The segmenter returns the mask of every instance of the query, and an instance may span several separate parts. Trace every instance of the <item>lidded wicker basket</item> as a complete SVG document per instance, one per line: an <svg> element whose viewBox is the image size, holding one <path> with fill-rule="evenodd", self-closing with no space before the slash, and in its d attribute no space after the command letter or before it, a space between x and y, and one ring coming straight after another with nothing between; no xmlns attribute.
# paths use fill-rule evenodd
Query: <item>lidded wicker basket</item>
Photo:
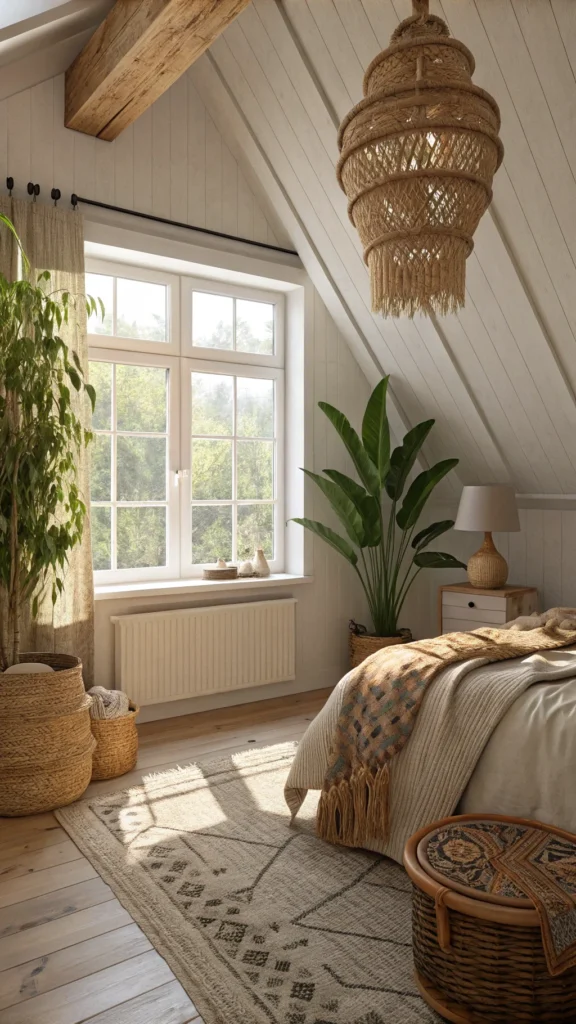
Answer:
<svg viewBox="0 0 576 1024"><path fill-rule="evenodd" d="M38 662L51 666L55 671L22 675L14 674L0 675L0 816L19 816L43 812L71 803L81 797L90 782L94 741L90 727L90 698L85 692L80 659L69 655L48 653L27 653L20 656L20 662Z"/></svg>
<svg viewBox="0 0 576 1024"><path fill-rule="evenodd" d="M465 305L465 262L473 247L472 236L492 197L492 178L504 155L499 135L500 117L496 101L486 92L472 83L475 60L465 45L449 36L449 29L441 18L428 14L428 0L413 0L415 14L401 23L391 37L390 46L372 61L364 76L364 97L343 120L339 134L340 158L337 171L339 181L348 198L348 213L359 234L370 273L373 311L394 316L422 311L445 314Z"/></svg>
<svg viewBox="0 0 576 1024"><path fill-rule="evenodd" d="M413 944L417 986L426 1002L444 1018L459 1024L507 1024L512 1021L557 1024L576 1022L576 966L551 976L542 940L542 923L533 903L491 863L494 851L518 840L515 833L535 829L545 837L557 838L570 852L568 868L572 874L572 848L576 859L576 836L545 824L492 814L454 816L424 827L407 842L403 861L413 884ZM479 847L475 841L478 827L485 831Z"/></svg>
<svg viewBox="0 0 576 1024"><path fill-rule="evenodd" d="M138 751L138 738L136 719L140 708L131 701L128 714L115 718L91 719L92 733L96 742L92 763L92 780L96 781L118 777L132 770L136 766Z"/></svg>

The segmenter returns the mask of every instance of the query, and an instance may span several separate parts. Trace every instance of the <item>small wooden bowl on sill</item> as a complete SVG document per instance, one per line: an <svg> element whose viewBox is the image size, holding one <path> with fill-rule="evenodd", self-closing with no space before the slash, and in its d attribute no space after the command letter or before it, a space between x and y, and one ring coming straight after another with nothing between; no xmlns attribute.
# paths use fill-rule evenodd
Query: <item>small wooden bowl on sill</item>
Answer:
<svg viewBox="0 0 576 1024"><path fill-rule="evenodd" d="M225 568L205 568L203 571L203 579L208 580L227 580L236 579L238 576L238 571L236 566L228 566Z"/></svg>

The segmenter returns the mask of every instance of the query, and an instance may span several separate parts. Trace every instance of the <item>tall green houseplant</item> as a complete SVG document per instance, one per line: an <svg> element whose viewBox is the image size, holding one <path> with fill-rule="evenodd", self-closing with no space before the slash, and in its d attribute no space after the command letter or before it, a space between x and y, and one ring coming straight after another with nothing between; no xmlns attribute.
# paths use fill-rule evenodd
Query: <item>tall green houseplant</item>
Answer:
<svg viewBox="0 0 576 1024"><path fill-rule="evenodd" d="M59 333L74 313L74 298L65 292L50 293L50 273L39 273L36 284L24 279L11 282L0 273L0 666L2 670L19 662L21 621L25 606L30 605L33 617L37 614L39 601L48 587L54 604L64 587L63 576L70 551L82 538L86 507L77 485L76 462L79 449L90 442L92 434L84 427L72 392L86 392L94 409L95 391L86 381L77 354L70 351ZM95 299L86 299L87 313L96 311ZM2 215L0 223L15 234L12 223Z"/></svg>
<svg viewBox="0 0 576 1024"><path fill-rule="evenodd" d="M448 553L425 550L430 543L454 526L453 519L436 522L415 533L418 521L434 488L458 463L457 459L444 460L417 475L406 491L409 477L421 449L435 421L431 419L417 425L406 434L401 445L391 451L390 433L386 402L389 377L384 377L374 389L366 407L360 437L343 414L327 403L320 401L319 406L333 425L352 458L360 483L333 468L323 470L323 475L304 470L324 494L344 528L346 537L319 522L302 517L294 520L325 541L350 563L360 580L366 596L376 637L390 637L398 635L398 619L406 597L420 570L432 568L465 568L464 564Z"/></svg>

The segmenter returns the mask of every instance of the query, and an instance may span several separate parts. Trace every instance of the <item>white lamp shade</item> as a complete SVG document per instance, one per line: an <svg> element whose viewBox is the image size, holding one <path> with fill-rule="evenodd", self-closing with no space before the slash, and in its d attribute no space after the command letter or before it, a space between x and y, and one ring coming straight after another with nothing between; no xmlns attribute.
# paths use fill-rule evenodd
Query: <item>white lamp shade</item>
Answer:
<svg viewBox="0 0 576 1024"><path fill-rule="evenodd" d="M507 485L464 486L462 493L455 525L455 530L470 531L499 532L515 532L520 530L520 525L514 489Z"/></svg>

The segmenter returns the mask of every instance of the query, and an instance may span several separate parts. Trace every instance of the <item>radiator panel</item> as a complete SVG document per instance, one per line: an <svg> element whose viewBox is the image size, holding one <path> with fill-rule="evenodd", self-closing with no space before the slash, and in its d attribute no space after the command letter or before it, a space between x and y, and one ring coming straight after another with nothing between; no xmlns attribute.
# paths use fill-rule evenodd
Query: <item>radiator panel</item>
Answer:
<svg viewBox="0 0 576 1024"><path fill-rule="evenodd" d="M115 627L116 685L127 693L140 706L291 680L295 678L295 598L278 600L170 610L111 617Z"/></svg>

